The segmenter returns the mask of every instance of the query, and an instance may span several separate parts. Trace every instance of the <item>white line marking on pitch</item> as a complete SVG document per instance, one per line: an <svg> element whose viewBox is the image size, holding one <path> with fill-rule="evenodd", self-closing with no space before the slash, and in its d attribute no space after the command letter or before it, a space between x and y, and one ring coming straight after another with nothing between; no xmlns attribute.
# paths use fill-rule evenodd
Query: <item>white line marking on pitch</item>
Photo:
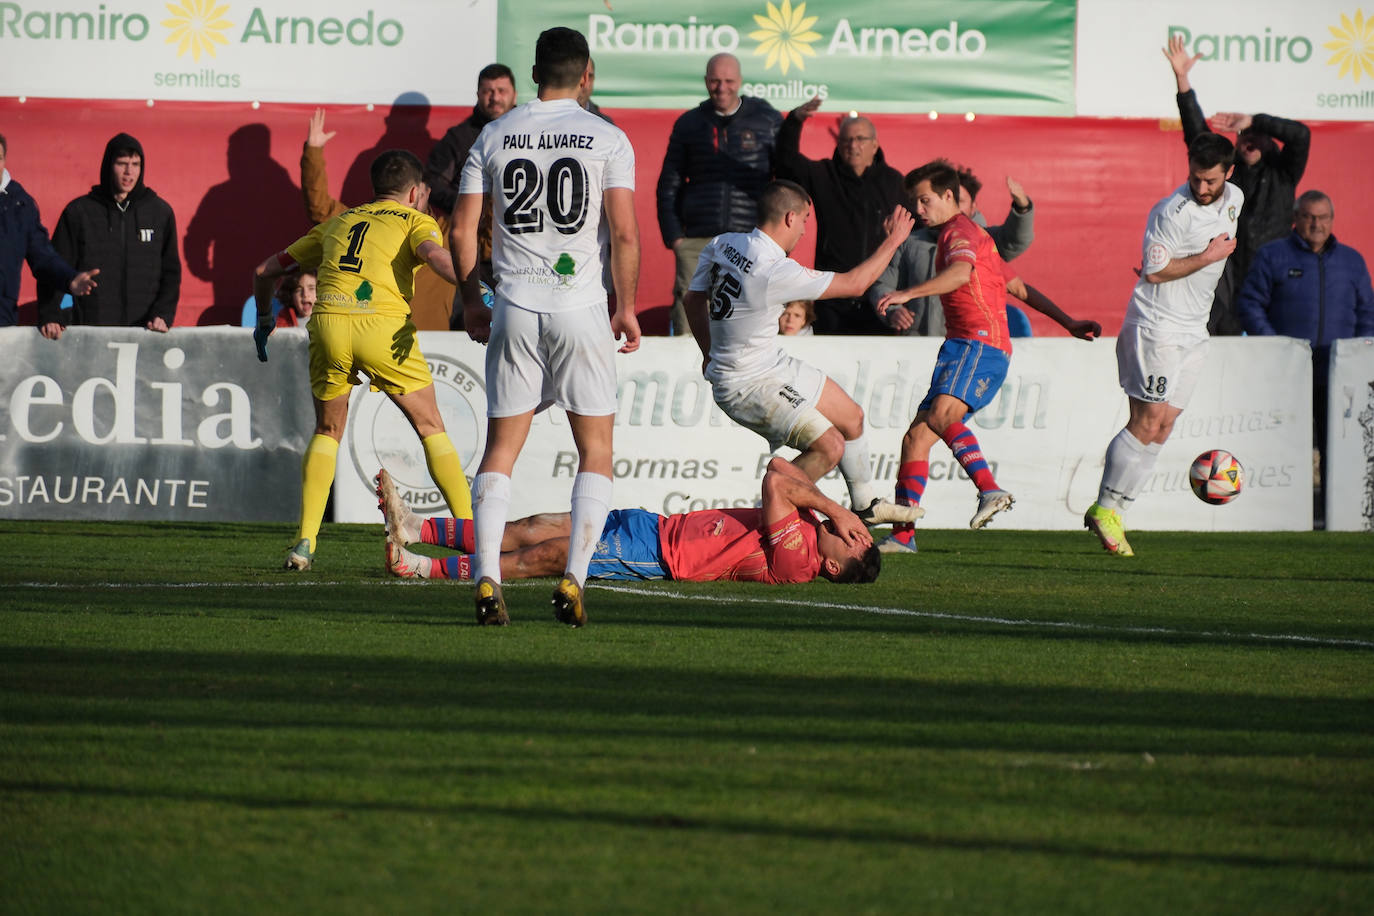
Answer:
<svg viewBox="0 0 1374 916"><path fill-rule="evenodd" d="M1195 631L1164 627L1120 626L1063 621L1007 618L881 607L843 603L704 595L691 595L653 588L641 589L629 586L598 583L597 588L609 591L677 600L725 603L798 606L811 608L841 610L871 614L978 623L1012 627L1029 627L1052 628L1092 632L1146 635L1240 639L1363 648L1374 648L1374 642L1350 638L1330 638L1291 634L1239 633L1227 631Z"/></svg>
<svg viewBox="0 0 1374 916"><path fill-rule="evenodd" d="M641 588L597 582L596 589L626 594L685 601L763 605L785 605L893 616L898 616L1014 627L1048 628L1103 633L1228 639L1374 649L1374 641L1345 638L1316 637L1298 634L1240 633L1229 631L1196 631L1165 627L1119 626L1050 620L1008 618L869 606L857 604L709 595L692 595L653 588ZM69 589L138 589L289 588L319 586L357 586L358 582L297 578L292 581L233 583L215 582L161 583L136 583L120 582L74 583L30 582L14 583L0 588ZM385 579L365 584L386 587L412 587L425 585L424 580L402 579ZM542 586L539 582L514 581L502 584L508 589Z"/></svg>

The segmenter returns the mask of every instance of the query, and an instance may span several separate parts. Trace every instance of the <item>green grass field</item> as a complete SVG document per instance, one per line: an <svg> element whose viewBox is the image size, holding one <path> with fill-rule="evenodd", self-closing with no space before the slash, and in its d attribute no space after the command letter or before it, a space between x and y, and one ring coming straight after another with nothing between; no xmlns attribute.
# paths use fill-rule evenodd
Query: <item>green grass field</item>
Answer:
<svg viewBox="0 0 1374 916"><path fill-rule="evenodd" d="M0 913L1055 913L1362 913L1374 906L1374 541L1361 535L1133 533L1134 561L1106 556L1087 533L927 531L920 556L891 559L876 585L780 587L659 583L591 588L588 629L564 630L548 611L549 581L509 584L510 629L475 628L467 584L398 582L382 572L380 526L327 526L314 572L294 576L275 571L288 526L0 523Z"/></svg>

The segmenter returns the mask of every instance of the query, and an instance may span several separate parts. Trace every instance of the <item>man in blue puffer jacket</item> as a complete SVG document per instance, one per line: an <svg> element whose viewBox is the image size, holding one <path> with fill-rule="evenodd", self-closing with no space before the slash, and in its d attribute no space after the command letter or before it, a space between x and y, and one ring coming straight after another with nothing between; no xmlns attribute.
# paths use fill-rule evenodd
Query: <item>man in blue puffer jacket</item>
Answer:
<svg viewBox="0 0 1374 916"><path fill-rule="evenodd" d="M1313 442L1320 456L1325 453L1328 365L1331 342L1344 338L1374 336L1374 291L1365 261L1355 249L1339 243L1332 233L1334 210L1330 198L1322 191L1306 190L1295 204L1294 230L1288 237L1261 246L1245 279L1238 302L1238 311L1245 330L1252 335L1281 335L1310 340L1313 348Z"/></svg>

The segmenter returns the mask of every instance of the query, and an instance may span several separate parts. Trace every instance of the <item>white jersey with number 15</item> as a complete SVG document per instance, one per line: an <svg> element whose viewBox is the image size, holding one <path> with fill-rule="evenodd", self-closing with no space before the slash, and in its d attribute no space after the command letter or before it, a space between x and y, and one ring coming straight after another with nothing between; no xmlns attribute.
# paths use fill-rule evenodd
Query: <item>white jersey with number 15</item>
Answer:
<svg viewBox="0 0 1374 916"><path fill-rule="evenodd" d="M472 148L462 171L460 194L490 193L493 204L493 270L499 283L498 296L528 310L547 313L574 310L606 301L602 269L602 200L605 189L634 189L635 163L633 150L623 131L581 108L574 99L536 100L520 105L486 126Z"/></svg>

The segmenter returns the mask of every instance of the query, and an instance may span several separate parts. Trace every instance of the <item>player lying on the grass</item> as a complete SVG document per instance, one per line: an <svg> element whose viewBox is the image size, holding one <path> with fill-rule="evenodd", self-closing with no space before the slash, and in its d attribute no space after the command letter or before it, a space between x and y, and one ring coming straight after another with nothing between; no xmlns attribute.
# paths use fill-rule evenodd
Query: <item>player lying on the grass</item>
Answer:
<svg viewBox="0 0 1374 916"><path fill-rule="evenodd" d="M781 179L768 185L758 199L759 221L754 231L718 235L704 248L684 302L689 324L706 360L704 370L717 404L733 420L767 439L771 450L785 444L802 452L793 461L813 483L838 466L846 482L854 510L869 524L916 520L922 513L919 508L882 501L874 489L862 409L832 380L816 368L788 355L778 343L779 317L789 300L858 297L877 279L914 224L911 214L899 205L886 221L887 237L870 257L847 273L809 270L787 256L802 238L813 204L802 186Z"/></svg>
<svg viewBox="0 0 1374 916"><path fill-rule="evenodd" d="M638 509L611 511L587 573L591 579L666 579L682 581L750 581L774 584L809 582L818 576L840 583L875 581L881 558L862 519L823 495L799 468L780 458L773 458L763 479L761 508L711 509L666 516ZM470 519L420 518L401 500L386 470L376 476L388 533L386 551L388 569L402 577L466 579L472 578L474 538ZM504 579L560 575L566 559L571 525L569 513L536 515L506 524L499 558ZM419 542L454 548L462 552L456 556L428 558L406 550L404 544Z"/></svg>
<svg viewBox="0 0 1374 916"><path fill-rule="evenodd" d="M969 527L983 528L995 514L1013 506L1013 495L998 486L974 433L966 425L970 416L995 398L1007 374L1011 345L1004 305L1008 294L1054 319L1074 336L1090 341L1102 331L1096 321L1073 319L1037 290L1022 282L1001 259L988 233L960 212L960 176L949 164L938 159L909 173L904 183L922 221L939 231L934 277L918 285L884 295L877 304L879 314L910 299L939 294L946 321L946 339L937 356L931 387L902 441L896 501L919 505L928 478L930 449L942 439L979 490L979 503ZM885 552L916 551L913 526L895 525L893 534L879 546Z"/></svg>

